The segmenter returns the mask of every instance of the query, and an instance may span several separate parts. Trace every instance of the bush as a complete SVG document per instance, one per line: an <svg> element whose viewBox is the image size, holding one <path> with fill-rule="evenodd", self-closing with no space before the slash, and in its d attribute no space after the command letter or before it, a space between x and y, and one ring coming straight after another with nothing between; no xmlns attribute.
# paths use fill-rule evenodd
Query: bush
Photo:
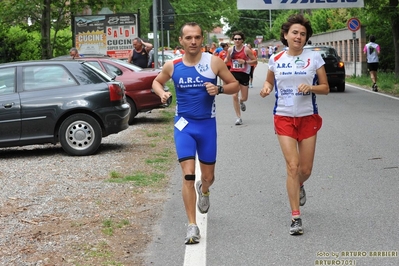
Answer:
<svg viewBox="0 0 399 266"><path fill-rule="evenodd" d="M2 28L0 35L0 43L2 44L0 48L0 63L19 61L36 60L41 58L40 35L36 32L30 33L23 29L17 26L13 26L9 28Z"/></svg>
<svg viewBox="0 0 399 266"><path fill-rule="evenodd" d="M35 31L29 32L25 29L18 26L13 26L8 28L4 27L0 28L0 63L3 63L19 61L40 60L42 56L41 35L39 31ZM72 33L70 28L58 31L54 44L54 30L51 31L51 39L53 47L53 57L69 54L69 50L72 46Z"/></svg>
<svg viewBox="0 0 399 266"><path fill-rule="evenodd" d="M69 51L72 46L72 32L70 28L66 28L57 32L56 40L53 44L53 57L55 57L69 54ZM54 31L51 32L52 38L52 42L54 38Z"/></svg>

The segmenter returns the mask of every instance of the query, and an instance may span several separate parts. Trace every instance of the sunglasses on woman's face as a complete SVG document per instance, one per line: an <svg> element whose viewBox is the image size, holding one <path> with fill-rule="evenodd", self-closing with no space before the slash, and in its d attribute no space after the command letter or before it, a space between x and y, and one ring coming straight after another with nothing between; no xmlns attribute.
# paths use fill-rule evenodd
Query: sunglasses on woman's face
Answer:
<svg viewBox="0 0 399 266"><path fill-rule="evenodd" d="M235 41L242 40L242 38L234 38Z"/></svg>

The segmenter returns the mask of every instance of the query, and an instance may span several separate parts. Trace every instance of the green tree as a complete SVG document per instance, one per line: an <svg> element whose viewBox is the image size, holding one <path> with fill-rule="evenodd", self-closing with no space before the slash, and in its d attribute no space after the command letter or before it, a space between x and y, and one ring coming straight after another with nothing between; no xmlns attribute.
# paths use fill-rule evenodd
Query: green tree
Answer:
<svg viewBox="0 0 399 266"><path fill-rule="evenodd" d="M245 35L247 42L253 43L257 36L262 36L266 37L269 30L269 10L239 10L239 16L229 20L230 29L226 32L229 35L236 31L242 31Z"/></svg>
<svg viewBox="0 0 399 266"><path fill-rule="evenodd" d="M337 9L316 9L318 10L311 11L311 16L309 16L309 17L311 21L313 30L315 34L330 31L331 29L335 29L344 28L345 26L346 20L341 17L343 16L338 16L337 13Z"/></svg>
<svg viewBox="0 0 399 266"><path fill-rule="evenodd" d="M199 22L205 32L209 32L214 28L221 25L221 17L231 28L228 34L236 30L242 30L246 34L248 42L261 34L266 39L279 39L281 24L286 21L287 16L293 13L303 12L311 20L315 33L345 28L347 20L351 17L355 16L360 18L363 25L367 26L366 30L368 35L372 34L376 35L382 48L381 65L384 69L394 69L396 75L399 76L399 11L398 0L365 0L365 8L304 10L271 10L272 27L270 27L269 10L237 10L235 0L205 0L201 1L169 0L175 11L175 28L169 32L172 47L178 45L179 28L186 22L191 21ZM33 0L29 1L9 0L3 0L0 12L0 37L1 43L7 45L7 53L13 54L11 43L5 39L11 26L17 26L30 38L34 38L29 34L35 32L40 34L40 58L50 58L54 55L68 51L66 46L71 20L71 15L75 14L85 6L89 5L95 15L104 5L103 1L91 0L82 1L78 0ZM140 37L144 38L150 30L150 10L153 0L106 0L107 5L116 13L137 13L140 9ZM18 35L20 42L29 40ZM0 52L4 54L5 50L1 45ZM389 52L393 43L394 53ZM34 51L32 58L37 55ZM21 59L26 56L21 54ZM11 58L17 58L14 54ZM72 32L69 37L72 39ZM60 36L61 41L57 41Z"/></svg>
<svg viewBox="0 0 399 266"><path fill-rule="evenodd" d="M11 26L13 27L6 28L2 27L0 34L0 41L1 45L0 50L0 63L4 63L8 62L19 61L36 60L41 58L41 47L40 42L41 38L39 33L35 32L31 33L24 29L18 26Z"/></svg>
<svg viewBox="0 0 399 266"><path fill-rule="evenodd" d="M89 5L95 15L104 6L103 1L97 1L89 0L86 2L82 1L52 0L33 0L29 1L9 0L3 0L0 12L1 23L8 25L18 25L29 32L35 31L40 32L41 38L41 58L45 59L53 57L53 46L57 41L58 32L63 29L70 27L71 19L71 15L76 14L86 6ZM110 0L106 3L116 12L131 12L131 10L127 10L123 7L126 6L132 2L125 0ZM145 4L147 8L150 4L150 0L136 1L135 7ZM135 13L138 12L136 8Z"/></svg>
<svg viewBox="0 0 399 266"><path fill-rule="evenodd" d="M66 0L57 1L45 0L19 1L18 0L5 0L2 4L2 8L0 11L0 16L2 19L2 23L9 25L17 25L29 32L40 32L41 52L41 59L52 58L52 44L55 39L51 40L51 29L57 31L70 23L70 17L69 15L72 11L73 4L68 5ZM56 38L57 34L56 33L52 36Z"/></svg>
<svg viewBox="0 0 399 266"><path fill-rule="evenodd" d="M193 21L199 23L207 36L207 33L212 31L215 27L220 26L222 27L221 19L231 18L237 15L238 13L235 0L221 0L217 1L209 0L197 1L175 0L170 0L170 2L173 7L175 11L175 28L169 32L171 41L171 47L176 47L174 46L179 45L178 38L180 34L180 29L183 24L187 22ZM210 40L213 36L209 36Z"/></svg>
<svg viewBox="0 0 399 266"><path fill-rule="evenodd" d="M280 40L280 33L281 25L287 21L287 17L291 16L290 15L298 13L298 11L296 10L284 10L278 13L277 13L272 25L271 34L271 38L269 39L273 39Z"/></svg>
<svg viewBox="0 0 399 266"><path fill-rule="evenodd" d="M217 44L218 46L219 42L219 41L216 35L213 35L211 41Z"/></svg>

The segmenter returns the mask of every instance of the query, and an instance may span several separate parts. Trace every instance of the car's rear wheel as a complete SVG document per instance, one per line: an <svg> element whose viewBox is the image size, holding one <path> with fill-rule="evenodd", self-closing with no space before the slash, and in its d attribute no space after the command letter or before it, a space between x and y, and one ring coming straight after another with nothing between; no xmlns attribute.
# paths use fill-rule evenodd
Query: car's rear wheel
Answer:
<svg viewBox="0 0 399 266"><path fill-rule="evenodd" d="M344 92L345 90L345 82L337 86L337 91L340 92Z"/></svg>
<svg viewBox="0 0 399 266"><path fill-rule="evenodd" d="M133 124L134 119L138 112L137 113L137 109L136 106L134 102L131 98L127 98L127 101L130 106L131 110L129 120L128 122L130 125Z"/></svg>
<svg viewBox="0 0 399 266"><path fill-rule="evenodd" d="M75 114L66 118L62 123L59 130L59 139L62 147L67 154L74 156L83 156L90 155L96 152L99 147L101 143L102 137L102 132L101 127L96 119L89 115L85 114Z"/></svg>

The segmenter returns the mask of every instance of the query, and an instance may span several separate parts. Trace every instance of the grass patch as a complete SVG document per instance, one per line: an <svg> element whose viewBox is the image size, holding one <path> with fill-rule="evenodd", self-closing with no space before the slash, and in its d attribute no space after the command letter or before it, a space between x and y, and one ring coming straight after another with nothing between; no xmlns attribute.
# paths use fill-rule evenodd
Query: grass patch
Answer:
<svg viewBox="0 0 399 266"><path fill-rule="evenodd" d="M155 166L158 164L160 164L165 162L168 160L165 158L157 158L153 159L147 159L144 161L148 164Z"/></svg>
<svg viewBox="0 0 399 266"><path fill-rule="evenodd" d="M105 235L110 236L112 236L114 232L114 229L118 229L122 228L130 223L129 222L129 221L125 219L117 223L115 223L112 219L108 219L104 221L103 222L103 227L102 231Z"/></svg>
<svg viewBox="0 0 399 266"><path fill-rule="evenodd" d="M165 178L165 174L161 173L157 173L155 172L148 174L142 172L138 172L121 178L118 178L110 179L109 182L116 183L132 182L137 186L143 187L146 186L152 186Z"/></svg>
<svg viewBox="0 0 399 266"><path fill-rule="evenodd" d="M161 113L162 115L162 119L164 119L166 123L167 122L173 121L175 114L174 109L173 112L164 110L162 110Z"/></svg>
<svg viewBox="0 0 399 266"><path fill-rule="evenodd" d="M142 187L151 186L155 187L159 183L166 178L165 172L168 172L176 160L175 152L173 148L174 146L173 135L174 131L173 127L175 112L175 101L173 101L170 107L164 109L160 109L156 118L156 122L148 127L141 129L137 132L137 138L143 146L147 145L143 159L142 164L137 165L134 172L129 174L123 174L114 170L110 172L108 182L118 183L131 182L136 186ZM173 96L175 94L173 84L168 84Z"/></svg>
<svg viewBox="0 0 399 266"><path fill-rule="evenodd" d="M112 179L122 178L124 176L122 174L115 171L111 171L110 176Z"/></svg>
<svg viewBox="0 0 399 266"><path fill-rule="evenodd" d="M97 245L89 245L87 244L76 247L77 249L82 251L83 257L84 257L88 260L92 261L93 259L97 261L102 261L95 265L102 265L107 266L111 265L118 266L123 266L123 264L114 260L113 259L112 254L110 250L110 246L104 241L100 241ZM77 263L76 266L82 266L91 265L93 264Z"/></svg>
<svg viewBox="0 0 399 266"><path fill-rule="evenodd" d="M149 137L153 137L151 138L155 137L159 137L160 135L160 133L158 132L147 132L147 136Z"/></svg>
<svg viewBox="0 0 399 266"><path fill-rule="evenodd" d="M377 74L377 83L379 91L389 94L397 96L399 96L399 77L395 77L395 73L379 72ZM362 76L350 76L346 77L346 82L347 82L359 85L371 89L372 82L370 77L367 73L367 75L363 74Z"/></svg>

